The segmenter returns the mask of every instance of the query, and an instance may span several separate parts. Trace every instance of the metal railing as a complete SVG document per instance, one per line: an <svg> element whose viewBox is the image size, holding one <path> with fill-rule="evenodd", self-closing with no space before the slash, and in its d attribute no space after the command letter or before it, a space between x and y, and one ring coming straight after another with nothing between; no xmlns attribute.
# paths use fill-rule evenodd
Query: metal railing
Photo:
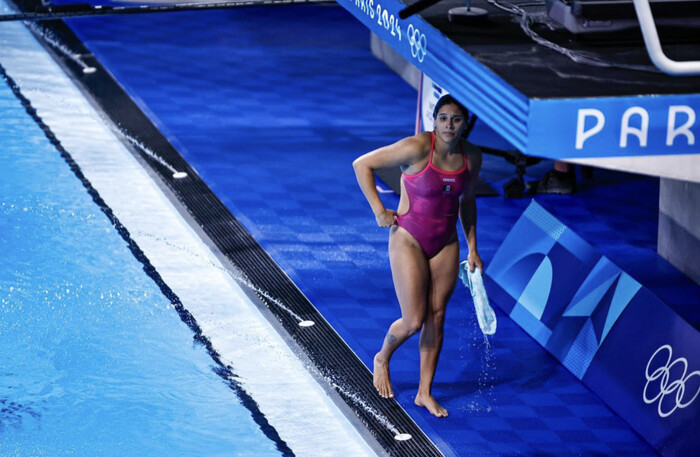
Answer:
<svg viewBox="0 0 700 457"><path fill-rule="evenodd" d="M649 0L633 0L635 9L649 57L656 67L668 74L676 76L691 75L700 75L700 61L675 61L666 56L662 48L650 6Z"/></svg>

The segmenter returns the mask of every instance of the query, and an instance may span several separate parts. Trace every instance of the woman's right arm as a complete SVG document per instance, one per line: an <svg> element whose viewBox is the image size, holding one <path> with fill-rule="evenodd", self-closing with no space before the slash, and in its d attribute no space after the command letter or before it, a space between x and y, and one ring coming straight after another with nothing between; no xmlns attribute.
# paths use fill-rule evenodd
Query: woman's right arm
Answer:
<svg viewBox="0 0 700 457"><path fill-rule="evenodd" d="M394 224L396 212L385 208L377 192L374 171L378 169L403 165L409 165L420 159L421 153L421 142L419 136L414 136L399 141L391 145L380 148L366 154L356 159L353 164L358 183L372 210L379 226L388 227Z"/></svg>

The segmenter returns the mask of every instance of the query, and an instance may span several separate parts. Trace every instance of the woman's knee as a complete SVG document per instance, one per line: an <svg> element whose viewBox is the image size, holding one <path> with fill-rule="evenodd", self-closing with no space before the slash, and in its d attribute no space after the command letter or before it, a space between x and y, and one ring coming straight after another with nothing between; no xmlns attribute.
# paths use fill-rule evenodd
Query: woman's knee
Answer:
<svg viewBox="0 0 700 457"><path fill-rule="evenodd" d="M430 314L429 318L431 322L436 328L440 330L444 327L445 319L445 307L440 307L433 310Z"/></svg>
<svg viewBox="0 0 700 457"><path fill-rule="evenodd" d="M410 337L411 336L417 333L422 329L424 322L425 318L422 316L417 317L406 319L404 324L406 330Z"/></svg>

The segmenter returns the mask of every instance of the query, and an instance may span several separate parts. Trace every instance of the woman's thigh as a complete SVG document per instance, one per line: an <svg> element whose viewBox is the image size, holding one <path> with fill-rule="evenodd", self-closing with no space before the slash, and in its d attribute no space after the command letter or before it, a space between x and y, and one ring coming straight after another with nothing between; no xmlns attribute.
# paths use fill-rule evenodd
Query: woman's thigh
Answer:
<svg viewBox="0 0 700 457"><path fill-rule="evenodd" d="M432 311L444 311L454 291L458 275L459 263L459 243L456 241L447 245L435 256L429 260L430 290L428 305Z"/></svg>
<svg viewBox="0 0 700 457"><path fill-rule="evenodd" d="M426 310L430 277L430 270L427 258L413 237L407 231L394 225L391 230L389 245L389 253L392 275L397 297L400 305L403 317L422 319Z"/></svg>

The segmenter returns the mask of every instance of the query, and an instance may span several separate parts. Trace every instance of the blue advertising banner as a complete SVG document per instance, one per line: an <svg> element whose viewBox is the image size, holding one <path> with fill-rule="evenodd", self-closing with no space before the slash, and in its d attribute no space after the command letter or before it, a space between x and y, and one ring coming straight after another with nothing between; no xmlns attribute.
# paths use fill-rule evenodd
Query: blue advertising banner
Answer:
<svg viewBox="0 0 700 457"><path fill-rule="evenodd" d="M659 155L700 154L700 94L685 94L683 95L623 97L605 97L585 99L532 100L530 105L528 150L532 152L539 151L556 151L556 158L562 159Z"/></svg>
<svg viewBox="0 0 700 457"><path fill-rule="evenodd" d="M700 334L640 284L558 220L534 200L516 223L497 251L486 272L491 279L489 294L505 312L579 379L585 383L612 408L665 456L696 456L700 450L700 401L695 402L700 393Z"/></svg>
<svg viewBox="0 0 700 457"><path fill-rule="evenodd" d="M504 310L534 338L554 355L578 378L582 378L600 345L604 341L613 325L631 299L641 286L533 200L504 241L486 270L487 274L515 301L510 309Z"/></svg>
<svg viewBox="0 0 700 457"><path fill-rule="evenodd" d="M680 318L670 309L645 289L641 289L628 306L597 353L584 377L583 381L663 455L669 457L700 456L700 339L700 333Z"/></svg>

